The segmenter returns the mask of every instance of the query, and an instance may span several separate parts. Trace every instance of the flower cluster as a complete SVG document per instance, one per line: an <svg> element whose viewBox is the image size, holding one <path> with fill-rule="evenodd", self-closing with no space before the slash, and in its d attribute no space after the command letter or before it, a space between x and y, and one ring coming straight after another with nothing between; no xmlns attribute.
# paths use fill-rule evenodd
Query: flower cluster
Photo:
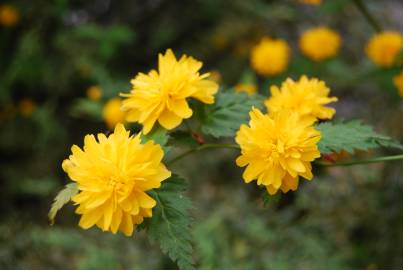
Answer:
<svg viewBox="0 0 403 270"><path fill-rule="evenodd" d="M152 208L156 205L156 201L148 195L147 191L160 187L162 181L170 177L172 173L161 163L164 153L161 146L151 141L142 143L139 135L132 137L122 124L125 120L143 123L143 133L149 133L157 120L165 129L171 129L179 125L183 119L188 118L192 115L192 111L189 107L186 99L190 97L197 99L205 103L210 104L214 102L214 95L218 89L217 83L207 79L210 74L199 74L202 63L190 57L184 56L177 60L170 49L163 55L159 55L159 64L158 71L153 70L146 74L139 73L132 81L133 88L130 94L123 94L126 99L122 102L120 98L113 98L107 101L103 109L103 118L110 129L114 128L114 132L108 137L103 134L98 134L98 140L92 135L86 135L83 150L74 145L70 157L63 162L62 167L71 179L77 183L79 193L71 199L77 206L76 213L82 216L78 225L86 230L95 225L104 231L121 232L128 236L132 234L135 226L143 222L144 217L152 217ZM102 93L100 87L90 87L87 92L88 97L93 100L101 99Z"/></svg>
<svg viewBox="0 0 403 270"><path fill-rule="evenodd" d="M337 55L341 43L341 39L339 34L331 29L327 27L319 27L311 29L304 32L301 37L299 41L299 46L303 54L309 58L315 61L322 61Z"/></svg>
<svg viewBox="0 0 403 270"><path fill-rule="evenodd" d="M191 117L193 112L187 103L187 98L194 98L202 102L209 104L214 103L214 95L218 89L218 85L213 81L208 79L209 73L202 74L198 73L202 66L201 62L185 55L178 60L171 50L167 50L165 55L159 54L159 61L158 70L152 70L147 74L139 73L131 82L133 88L129 94L121 94L126 98L123 102L123 110L127 111L127 122L137 122L143 125L143 131L146 135L152 128L157 121L160 125L169 130L179 126L183 120Z"/></svg>
<svg viewBox="0 0 403 270"><path fill-rule="evenodd" d="M264 185L269 194L274 194L279 190L284 192L297 189L300 176L309 180L313 179L310 162L321 156L316 144L322 136L312 125L319 119L331 119L335 113L335 109L323 106L331 102L337 101L337 97L329 97L329 89L324 82L314 78L312 80L303 75L298 81L287 79L280 88L273 86L271 90L272 96L265 103L269 113L265 114L254 108L250 113L250 120L249 125L242 125L236 135L236 142L240 145L241 155L236 161L237 165L242 167L246 166L243 176L246 183L256 180L258 185Z"/></svg>
<svg viewBox="0 0 403 270"><path fill-rule="evenodd" d="M122 124L118 124L113 133L107 137L103 134L98 134L98 142L93 135L86 135L83 150L75 145L71 148L72 154L69 158L63 161L62 167L69 177L78 184L79 193L71 199L77 206L76 213L82 216L78 225L86 230L95 225L105 231L110 231L115 234L118 230L128 236L132 235L134 226L141 223L144 217L152 217L152 209L156 204L155 200L145 193L151 189L160 187L162 181L170 177L171 173L161 162L164 155L161 146L150 141L142 145L139 135L132 137Z"/></svg>
<svg viewBox="0 0 403 270"><path fill-rule="evenodd" d="M162 147L152 141L142 142L139 135L132 137L121 123L126 120L143 124L143 134L149 133L157 121L166 129L173 129L193 113L187 102L187 98L194 98L208 104L214 103L214 95L218 89L218 84L208 78L210 74L199 74L202 63L188 56L184 56L177 60L172 51L168 49L164 55L159 55L158 71L154 69L147 74L140 73L132 80L133 90L128 94L121 94L126 98L122 101L118 98L110 99L105 105L103 111L104 119L110 129L115 131L108 137L103 134L98 134L97 139L92 134L85 137L83 150L74 144L72 154L62 164L63 169L73 181L77 183L79 193L71 198L77 206L76 213L82 216L78 225L85 229L95 226L113 233L120 231L127 235L132 235L135 226L141 223L145 217L151 217L156 201L148 195L147 191L160 187L162 181L170 177L171 173L162 162L164 154ZM235 139L241 149L241 154L236 161L237 166L246 167L243 176L246 183L256 180L258 185L263 185L271 195L280 190L284 192L297 189L300 176L311 181L313 176L311 162L320 156L317 144L322 135L312 125L319 119L329 119L333 117L335 109L324 106L338 99L329 96L330 91L323 81L302 76L298 81L287 79L280 87L271 86L272 95L265 103L269 113L264 114L256 108L252 108L249 125L241 125ZM254 62L266 74L284 69L288 58L288 46L281 40L264 40L252 53L260 61ZM236 87L235 91L251 94L256 93L256 86L252 84L243 84ZM103 94L98 86L87 90L88 97L96 101ZM259 56L267 57L267 65L263 65ZM271 64L278 64L276 68Z"/></svg>
<svg viewBox="0 0 403 270"><path fill-rule="evenodd" d="M274 76L283 73L287 68L289 63L291 50L286 41L281 39L272 39L265 36L256 46L251 49L250 62L253 69L259 74L263 76ZM305 31L301 36L299 40L299 47L302 53L311 60L318 62L328 59L337 55L341 45L341 37L337 32L327 27L317 27Z"/></svg>

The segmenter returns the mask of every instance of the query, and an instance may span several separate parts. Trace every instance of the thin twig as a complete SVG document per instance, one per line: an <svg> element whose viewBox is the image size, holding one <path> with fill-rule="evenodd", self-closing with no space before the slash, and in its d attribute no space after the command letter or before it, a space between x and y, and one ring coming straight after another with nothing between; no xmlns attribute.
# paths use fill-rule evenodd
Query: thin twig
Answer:
<svg viewBox="0 0 403 270"><path fill-rule="evenodd" d="M375 18L369 11L367 7L365 5L362 0L353 0L356 6L363 15L368 22L374 29L376 32L380 32L382 31L382 27L381 26Z"/></svg>
<svg viewBox="0 0 403 270"><path fill-rule="evenodd" d="M392 161L403 160L403 155L396 155L392 156L386 156L373 158L367 159L362 159L350 161L340 162L331 163L327 162L316 161L315 164L328 167L343 166L350 166L364 164L375 163L387 161Z"/></svg>

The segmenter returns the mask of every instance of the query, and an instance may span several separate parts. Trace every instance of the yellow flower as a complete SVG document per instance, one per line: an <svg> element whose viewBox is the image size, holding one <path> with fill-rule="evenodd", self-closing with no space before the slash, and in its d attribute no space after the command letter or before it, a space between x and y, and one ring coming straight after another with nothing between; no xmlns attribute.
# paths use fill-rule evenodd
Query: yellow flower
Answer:
<svg viewBox="0 0 403 270"><path fill-rule="evenodd" d="M279 39L272 39L266 37L261 40L259 44L252 48L251 55L251 65L255 71L261 75L268 76L273 75L277 75L281 73L286 70L289 61L290 49L286 41Z"/></svg>
<svg viewBox="0 0 403 270"><path fill-rule="evenodd" d="M242 83L238 84L234 87L236 92L244 92L248 94L249 95L251 95L257 92L257 87L253 84L247 84Z"/></svg>
<svg viewBox="0 0 403 270"><path fill-rule="evenodd" d="M315 78L309 79L305 76L302 76L297 82L289 78L282 84L280 88L276 86L271 86L271 97L265 101L265 105L270 113L280 111L285 109L292 110L298 113L302 119L312 122L314 122L318 119L331 119L335 113L335 109L323 106L329 103L337 101L337 97L328 97L330 90L325 84L326 83Z"/></svg>
<svg viewBox="0 0 403 270"><path fill-rule="evenodd" d="M4 5L0 6L0 24L7 27L11 27L17 24L20 18L19 12L13 6L9 5Z"/></svg>
<svg viewBox="0 0 403 270"><path fill-rule="evenodd" d="M298 185L299 175L309 180L313 178L310 162L319 157L320 153L317 147L317 144L321 137L320 133L312 127L310 122L299 118L298 114L292 111L285 110L267 115L255 108L251 109L249 126L242 124L236 136L236 142L240 145L241 151L241 155L236 160L237 165L241 167L247 166L243 174L244 181L248 183L256 179L258 185L264 185L270 194L274 194L280 189L284 192L297 189Z"/></svg>
<svg viewBox="0 0 403 270"><path fill-rule="evenodd" d="M87 89L86 94L88 98L95 101L100 99L102 96L102 89L98 86L92 86Z"/></svg>
<svg viewBox="0 0 403 270"><path fill-rule="evenodd" d="M303 54L309 58L315 61L321 61L332 57L337 55L341 43L341 39L339 34L331 29L326 27L316 27L308 30L304 32L300 38L299 42L299 46Z"/></svg>
<svg viewBox="0 0 403 270"><path fill-rule="evenodd" d="M397 32L383 32L377 34L372 37L368 43L366 48L366 52L369 58L376 64L382 67L392 67L396 59L403 47L403 38L401 34Z"/></svg>
<svg viewBox="0 0 403 270"><path fill-rule="evenodd" d="M30 99L26 98L20 101L18 105L19 110L22 116L27 117L31 116L35 110L36 109L36 105L35 102Z"/></svg>
<svg viewBox="0 0 403 270"><path fill-rule="evenodd" d="M208 80L209 73L202 74L198 73L202 66L202 62L198 61L191 57L184 55L178 61L170 48L164 55L160 54L158 70L152 70L147 74L140 73L131 81L133 88L129 94L123 94L121 95L128 98L123 101L123 109L128 112L126 120L130 122L140 122L143 126L143 131L146 135L152 128L157 120L165 129L172 129L180 125L183 119L191 118L193 112L188 105L187 98L194 98L208 104L214 103L214 95L218 89L218 85L214 81Z"/></svg>
<svg viewBox="0 0 403 270"><path fill-rule="evenodd" d="M85 136L83 150L75 145L71 148L72 154L62 164L63 170L68 174L69 178L77 183L80 192L71 199L77 206L76 213L82 216L78 225L85 230L95 225L105 231L110 231L115 234L119 230L127 236L132 235L134 226L143 222L144 217L152 217L152 208L156 205L156 201L145 192L160 187L162 181L170 177L172 173L161 163L164 153L161 146L151 141L141 145L140 134L134 137L129 134L122 124L118 124L113 133L107 137L103 134L98 134L98 142L93 134Z"/></svg>
<svg viewBox="0 0 403 270"><path fill-rule="evenodd" d="M400 74L396 75L393 80L395 85L397 88L400 96L403 98L403 71L401 71Z"/></svg>
<svg viewBox="0 0 403 270"><path fill-rule="evenodd" d="M122 102L120 98L112 98L104 105L102 115L103 113L103 118L108 128L112 129L119 123L123 123L125 120L125 116L126 116L125 112L123 112L121 108L122 104Z"/></svg>
<svg viewBox="0 0 403 270"><path fill-rule="evenodd" d="M320 5L322 1L320 0L299 0L300 3L314 5Z"/></svg>

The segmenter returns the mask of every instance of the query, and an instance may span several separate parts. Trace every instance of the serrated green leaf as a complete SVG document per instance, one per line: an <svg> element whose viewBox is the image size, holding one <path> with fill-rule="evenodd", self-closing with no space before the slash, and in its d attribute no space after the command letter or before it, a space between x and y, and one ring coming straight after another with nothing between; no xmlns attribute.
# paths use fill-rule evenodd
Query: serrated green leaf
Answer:
<svg viewBox="0 0 403 270"><path fill-rule="evenodd" d="M164 181L161 187L148 193L156 200L157 204L153 211L153 217L145 222L145 227L148 231L148 235L152 241L158 241L162 251L170 257L174 261L176 261L180 269L185 270L191 270L195 269L193 265L193 257L192 259L193 248L191 243L192 237L190 229L191 222L191 218L188 211L191 207L191 201L182 194L186 188L186 184L184 180L177 175L173 175L172 177Z"/></svg>
<svg viewBox="0 0 403 270"><path fill-rule="evenodd" d="M49 220L53 226L54 222L57 212L66 204L70 201L72 197L78 193L78 187L76 183L71 183L66 185L64 189L59 192L55 198L50 210L48 214Z"/></svg>
<svg viewBox="0 0 403 270"><path fill-rule="evenodd" d="M316 128L322 133L322 137L318 144L319 150L322 154L328 154L332 152L338 152L344 150L352 154L356 150L368 150L382 146L389 147L393 147L403 149L403 147L400 143L389 137L380 135L375 132L371 126L363 124L361 121L355 120L350 122L340 123L325 123L319 124Z"/></svg>
<svg viewBox="0 0 403 270"><path fill-rule="evenodd" d="M208 107L202 122L202 132L209 135L216 137L234 136L236 131L237 131L242 123L246 123L249 118L249 112L253 106L258 108L262 108L264 98L260 95L256 94L252 95L248 95L245 93L236 93L232 91L220 91L216 96L216 103Z"/></svg>

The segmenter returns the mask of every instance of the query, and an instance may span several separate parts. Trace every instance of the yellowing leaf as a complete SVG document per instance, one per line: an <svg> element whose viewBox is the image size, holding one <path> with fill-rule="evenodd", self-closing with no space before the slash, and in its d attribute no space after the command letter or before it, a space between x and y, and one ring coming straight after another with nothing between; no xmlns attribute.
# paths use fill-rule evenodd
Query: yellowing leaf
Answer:
<svg viewBox="0 0 403 270"><path fill-rule="evenodd" d="M55 198L50 210L48 214L49 220L53 226L54 222L57 212L66 204L70 201L72 197L78 193L78 188L76 183L71 183L66 185L64 189L59 192Z"/></svg>

